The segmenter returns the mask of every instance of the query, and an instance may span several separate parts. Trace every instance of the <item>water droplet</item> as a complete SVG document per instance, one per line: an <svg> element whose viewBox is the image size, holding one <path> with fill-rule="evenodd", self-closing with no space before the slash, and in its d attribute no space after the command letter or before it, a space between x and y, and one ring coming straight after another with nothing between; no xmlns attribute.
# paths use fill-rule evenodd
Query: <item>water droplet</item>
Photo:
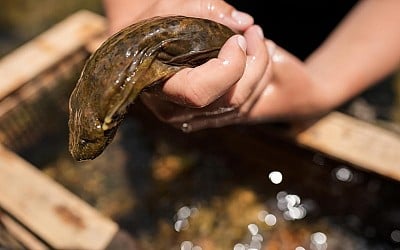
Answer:
<svg viewBox="0 0 400 250"><path fill-rule="evenodd" d="M259 220L259 221L264 222L266 217L268 214L268 212L264 210L261 210L258 214L258 216L257 216Z"/></svg>
<svg viewBox="0 0 400 250"><path fill-rule="evenodd" d="M334 173L337 180L345 182L350 182L352 180L353 176L353 174L351 170L345 167L339 167L341 168L334 169Z"/></svg>
<svg viewBox="0 0 400 250"><path fill-rule="evenodd" d="M252 240L249 245L249 248L247 249L252 250L257 250L261 249L262 246L260 241L256 240Z"/></svg>
<svg viewBox="0 0 400 250"><path fill-rule="evenodd" d="M193 208L190 208L190 216L193 217L197 216L199 212L199 209L195 207L191 207Z"/></svg>
<svg viewBox="0 0 400 250"><path fill-rule="evenodd" d="M285 199L287 203L287 207L293 207L299 205L301 201L299 196L297 195L291 194L287 194L289 195L286 195Z"/></svg>
<svg viewBox="0 0 400 250"><path fill-rule="evenodd" d="M125 56L128 57L131 55L131 51L129 48L126 52Z"/></svg>
<svg viewBox="0 0 400 250"><path fill-rule="evenodd" d="M257 241L262 242L263 240L263 238L261 234L257 234L252 236L252 241Z"/></svg>
<svg viewBox="0 0 400 250"><path fill-rule="evenodd" d="M276 198L278 201L284 199L285 199L285 198L287 194L287 192L285 191L281 191L277 193Z"/></svg>
<svg viewBox="0 0 400 250"><path fill-rule="evenodd" d="M277 62L278 63L283 61L284 60L284 56L281 54L275 53L272 57L272 61L275 62Z"/></svg>
<svg viewBox="0 0 400 250"><path fill-rule="evenodd" d="M251 240L262 242L264 241L264 239L261 234L257 234L252 236L251 235Z"/></svg>
<svg viewBox="0 0 400 250"><path fill-rule="evenodd" d="M277 220L276 216L272 214L268 214L265 218L265 223L269 226L274 226L276 224Z"/></svg>
<svg viewBox="0 0 400 250"><path fill-rule="evenodd" d="M397 229L391 232L391 239L395 242L399 243L400 241L400 230L397 230Z"/></svg>
<svg viewBox="0 0 400 250"><path fill-rule="evenodd" d="M236 243L233 249L234 250L246 250L246 249L245 245L244 245L240 243L237 244Z"/></svg>
<svg viewBox="0 0 400 250"><path fill-rule="evenodd" d="M258 233L258 229L259 230L257 225L255 224L249 224L248 227L248 229L252 235L256 235Z"/></svg>
<svg viewBox="0 0 400 250"><path fill-rule="evenodd" d="M300 219L304 218L306 214L306 210L302 207L289 207L288 210L288 214L290 218L295 219Z"/></svg>
<svg viewBox="0 0 400 250"><path fill-rule="evenodd" d="M185 206L183 207L182 207L178 210L177 215L178 219L186 219L186 218L190 217L191 213L191 209L189 207Z"/></svg>
<svg viewBox="0 0 400 250"><path fill-rule="evenodd" d="M327 237L324 233L320 232L316 232L311 235L311 240L314 244L319 245L325 244L327 241Z"/></svg>
<svg viewBox="0 0 400 250"><path fill-rule="evenodd" d="M274 184L280 184L282 181L283 177L281 172L277 171L272 171L271 173L270 171L268 178L269 176L270 181Z"/></svg>
<svg viewBox="0 0 400 250"><path fill-rule="evenodd" d="M192 250L193 244L191 241L183 241L181 244L181 250Z"/></svg>
<svg viewBox="0 0 400 250"><path fill-rule="evenodd" d="M328 247L327 241L327 237L324 233L320 232L316 232L311 235L311 239L310 248L312 250L326 250Z"/></svg>
<svg viewBox="0 0 400 250"><path fill-rule="evenodd" d="M183 219L181 220L177 220L174 225L174 227L175 231L180 232L182 230L184 230L188 228L189 227L189 223L187 219Z"/></svg>
<svg viewBox="0 0 400 250"><path fill-rule="evenodd" d="M184 122L186 123L184 123L181 125L181 129L183 132L187 132L187 133L192 131L192 126L188 123Z"/></svg>
<svg viewBox="0 0 400 250"><path fill-rule="evenodd" d="M283 210L283 216L285 220L293 220L305 218L307 211L303 204L301 204L301 200L299 196L294 194L286 194L288 193L282 191L277 194L277 206L282 212Z"/></svg>

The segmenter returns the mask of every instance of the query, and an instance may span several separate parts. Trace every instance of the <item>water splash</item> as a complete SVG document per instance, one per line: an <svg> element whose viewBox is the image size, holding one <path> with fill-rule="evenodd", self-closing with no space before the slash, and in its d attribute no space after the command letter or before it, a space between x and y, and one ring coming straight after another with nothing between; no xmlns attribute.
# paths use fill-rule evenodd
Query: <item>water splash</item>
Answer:
<svg viewBox="0 0 400 250"><path fill-rule="evenodd" d="M186 133L188 133L192 131L193 129L192 125L188 123L184 122L186 123L182 123L181 128L182 131Z"/></svg>
<svg viewBox="0 0 400 250"><path fill-rule="evenodd" d="M284 191L282 191L278 193L276 197L277 201L277 208L283 212L284 219L289 220L295 220L302 219L306 216L307 212L307 211L305 207L301 202L301 200L299 196L294 194L289 194Z"/></svg>
<svg viewBox="0 0 400 250"><path fill-rule="evenodd" d="M327 239L327 235L321 232L315 232L317 233L313 233L310 237L311 242L310 245L310 249L313 250L325 250L328 248Z"/></svg>
<svg viewBox="0 0 400 250"><path fill-rule="evenodd" d="M189 217L192 217L196 215L198 211L198 209L194 207L190 208L188 206L184 206L179 209L178 210L175 216L176 220L174 224L174 227L175 231L179 232L183 230L185 230L189 228Z"/></svg>

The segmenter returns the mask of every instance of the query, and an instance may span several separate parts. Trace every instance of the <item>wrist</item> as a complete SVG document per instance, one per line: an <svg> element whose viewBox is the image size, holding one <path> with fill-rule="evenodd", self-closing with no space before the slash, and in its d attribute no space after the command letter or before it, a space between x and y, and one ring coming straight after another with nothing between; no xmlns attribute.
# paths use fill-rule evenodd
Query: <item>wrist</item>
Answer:
<svg viewBox="0 0 400 250"><path fill-rule="evenodd" d="M354 96L362 91L362 86L360 83L353 81L351 75L347 75L348 70L335 67L327 67L323 65L331 65L331 64L317 59L315 60L311 57L305 61L305 66L307 71L308 71L313 83L313 91L312 95L314 96L316 101L316 105L319 105L322 109L329 110L336 108Z"/></svg>

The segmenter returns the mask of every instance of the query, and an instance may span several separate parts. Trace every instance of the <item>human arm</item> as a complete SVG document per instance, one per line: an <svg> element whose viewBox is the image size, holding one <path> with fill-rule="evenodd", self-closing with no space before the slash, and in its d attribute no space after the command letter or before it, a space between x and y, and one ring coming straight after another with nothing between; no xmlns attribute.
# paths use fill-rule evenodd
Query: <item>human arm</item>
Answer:
<svg viewBox="0 0 400 250"><path fill-rule="evenodd" d="M396 0L387 0L381 1L365 0L359 2L355 7L320 47L306 59L305 63L308 70L312 76L315 82L325 87L320 91L327 107L334 107L340 104L364 90L377 82L400 66L400 1Z"/></svg>
<svg viewBox="0 0 400 250"><path fill-rule="evenodd" d="M342 21L325 41L303 63L279 47L273 61L273 76L263 96L252 109L249 118L259 120L288 120L319 116L335 108L377 82L400 66L400 14L400 1L394 0L377 1L371 0L363 0L358 3Z"/></svg>

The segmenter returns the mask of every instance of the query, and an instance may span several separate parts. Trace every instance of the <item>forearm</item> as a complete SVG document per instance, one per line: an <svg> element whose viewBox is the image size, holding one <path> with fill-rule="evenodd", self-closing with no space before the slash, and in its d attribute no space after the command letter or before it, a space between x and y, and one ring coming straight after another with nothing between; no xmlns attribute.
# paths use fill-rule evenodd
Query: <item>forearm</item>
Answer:
<svg viewBox="0 0 400 250"><path fill-rule="evenodd" d="M395 69L399 66L400 58L400 0L364 0L359 3L328 38L306 61L306 66L317 84L322 84L326 91L320 96L329 106L335 106L350 98L375 83Z"/></svg>

